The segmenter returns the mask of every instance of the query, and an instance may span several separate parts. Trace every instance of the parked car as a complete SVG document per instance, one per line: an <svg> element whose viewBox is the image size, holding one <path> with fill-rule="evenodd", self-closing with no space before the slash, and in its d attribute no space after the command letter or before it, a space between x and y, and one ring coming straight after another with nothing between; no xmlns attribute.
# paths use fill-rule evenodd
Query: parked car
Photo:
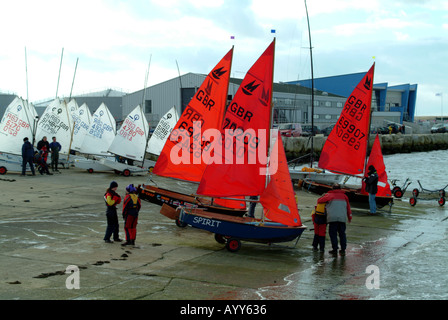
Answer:
<svg viewBox="0 0 448 320"><path fill-rule="evenodd" d="M333 125L331 125L321 130L321 133L325 135L323 136L328 136L333 129L335 125L334 123Z"/></svg>
<svg viewBox="0 0 448 320"><path fill-rule="evenodd" d="M307 124L303 124L305 125L302 125L302 136L311 136L312 134L312 126ZM314 134L320 134L321 132L320 128L318 126L314 126Z"/></svg>
<svg viewBox="0 0 448 320"><path fill-rule="evenodd" d="M438 123L440 124L436 124L430 129L431 133L441 133L448 132L448 123Z"/></svg>
<svg viewBox="0 0 448 320"><path fill-rule="evenodd" d="M279 130L281 135L287 137L296 137L301 136L302 132L302 128L300 124L298 123L282 123L284 124L279 124L278 127Z"/></svg>

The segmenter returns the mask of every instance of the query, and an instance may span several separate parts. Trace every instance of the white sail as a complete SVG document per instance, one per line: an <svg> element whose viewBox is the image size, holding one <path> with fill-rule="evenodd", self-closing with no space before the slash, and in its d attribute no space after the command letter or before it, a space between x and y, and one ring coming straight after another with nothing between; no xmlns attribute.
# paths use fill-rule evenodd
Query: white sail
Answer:
<svg viewBox="0 0 448 320"><path fill-rule="evenodd" d="M17 155L21 155L21 150L24 138L28 137L30 142L32 142L33 129L34 123L34 115L32 114L27 106L27 102L17 96L10 104L5 111L4 115L0 124L0 152L9 153Z"/></svg>
<svg viewBox="0 0 448 320"><path fill-rule="evenodd" d="M72 99L67 105L68 110L70 113L72 117L73 117L73 116L76 112L77 111L79 106L78 105L75 99Z"/></svg>
<svg viewBox="0 0 448 320"><path fill-rule="evenodd" d="M90 125L92 117L88 105L84 103L73 113L74 127L71 149L77 151L81 151L81 147L83 143L84 139L88 132Z"/></svg>
<svg viewBox="0 0 448 320"><path fill-rule="evenodd" d="M65 154L69 154L69 150L73 125L73 120L66 103L56 98L45 110L37 125L35 145L45 136L47 137L47 141L51 142L54 135L57 141L61 144L61 149L60 153Z"/></svg>
<svg viewBox="0 0 448 320"><path fill-rule="evenodd" d="M121 127L109 148L108 151L117 155L130 159L140 161L144 158L149 126L141 107L139 105L126 117Z"/></svg>
<svg viewBox="0 0 448 320"><path fill-rule="evenodd" d="M175 107L172 107L161 119L158 124L153 133L148 143L147 152L157 155L161 155L160 154L165 144L168 137L179 119L179 116L177 112Z"/></svg>
<svg viewBox="0 0 448 320"><path fill-rule="evenodd" d="M85 136L79 151L82 153L87 154L108 156L112 155L107 151L115 137L116 131L116 123L114 118L107 107L103 102L98 109L94 113L87 133Z"/></svg>
<svg viewBox="0 0 448 320"><path fill-rule="evenodd" d="M36 134L37 125L39 118L38 114L33 104L25 100L23 100L27 110L27 112L29 116L28 117L30 120L31 130L34 136L35 132ZM33 142L32 137L30 135L29 140L32 144Z"/></svg>

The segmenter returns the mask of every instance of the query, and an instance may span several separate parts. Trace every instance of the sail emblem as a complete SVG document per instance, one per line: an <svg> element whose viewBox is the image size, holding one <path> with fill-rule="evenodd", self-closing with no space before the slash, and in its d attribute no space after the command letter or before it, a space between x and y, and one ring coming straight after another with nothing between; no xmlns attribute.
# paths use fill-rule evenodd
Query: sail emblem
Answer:
<svg viewBox="0 0 448 320"><path fill-rule="evenodd" d="M212 92L212 90L213 82L211 81L209 81L206 86L205 88L205 92L210 96Z"/></svg>
<svg viewBox="0 0 448 320"><path fill-rule="evenodd" d="M270 97L270 92L269 88L265 91L263 87L261 98L259 99L260 103L264 106L268 106Z"/></svg>
<svg viewBox="0 0 448 320"><path fill-rule="evenodd" d="M217 80L219 80L221 76L227 72L227 70L223 70L223 67L213 70L212 75L212 77L216 79Z"/></svg>
<svg viewBox="0 0 448 320"><path fill-rule="evenodd" d="M255 80L253 81L242 88L242 91L247 95L252 95L254 91L260 84L256 84L255 86Z"/></svg>
<svg viewBox="0 0 448 320"><path fill-rule="evenodd" d="M371 83L372 79L367 76L365 81L364 86L365 89L370 90L371 88Z"/></svg>

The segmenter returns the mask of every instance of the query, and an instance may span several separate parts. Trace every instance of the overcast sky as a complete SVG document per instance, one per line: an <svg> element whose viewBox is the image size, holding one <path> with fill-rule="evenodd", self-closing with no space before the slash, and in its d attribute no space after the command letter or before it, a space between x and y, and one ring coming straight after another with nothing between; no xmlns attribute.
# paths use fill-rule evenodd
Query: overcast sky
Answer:
<svg viewBox="0 0 448 320"><path fill-rule="evenodd" d="M206 74L235 45L232 69L232 76L241 78L274 38L271 29L276 29L275 82L310 79L309 43L304 0L149 0L145 1L91 0L64 1L60 0L15 0L1 2L0 91L13 92L26 98L25 46L27 50L29 101L55 97L62 47L64 51L58 96L69 96L77 58L79 59L73 92L77 94L111 88L132 92L142 89L145 83L146 70L151 56L148 86L177 77L177 59L181 75L190 72ZM314 77L320 77L367 71L375 60L375 83L387 82L391 85L407 83L418 84L416 115L441 115L443 100L444 114L448 116L448 1L424 0L308 0L313 49ZM99 106L89 106L92 112Z"/></svg>

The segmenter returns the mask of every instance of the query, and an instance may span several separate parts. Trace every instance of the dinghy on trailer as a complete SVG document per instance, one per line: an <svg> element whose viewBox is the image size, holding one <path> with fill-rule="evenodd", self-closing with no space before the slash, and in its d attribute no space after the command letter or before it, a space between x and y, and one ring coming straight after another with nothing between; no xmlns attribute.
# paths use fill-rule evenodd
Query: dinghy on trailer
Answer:
<svg viewBox="0 0 448 320"><path fill-rule="evenodd" d="M218 138L220 143L213 144L212 148L218 145L226 150L214 149L215 153L222 161L208 163L201 179L197 194L215 197L223 197L260 196L260 202L263 207L263 219L257 219L250 217L233 217L205 211L199 208L188 209L182 207L179 218L182 223L215 233L215 239L221 243L225 243L228 250L234 252L239 250L242 240L246 241L266 243L288 242L300 237L306 227L302 225L289 172L282 140L278 131L274 131L271 139L275 139L275 143L270 142L268 131L271 127L272 105L272 94L274 59L275 44L274 40L247 73L224 116L224 123L237 129L232 131L233 138L237 139L241 133L251 132L251 138L248 142L257 141L257 144L246 143L244 151L233 147L233 143L226 144L228 137L224 136L225 124L222 128ZM252 119L241 117L232 110L235 105L244 105L246 111L256 116ZM250 162L247 157L251 153L259 154L255 162ZM273 147L269 154L269 146ZM270 154L269 163L266 159Z"/></svg>
<svg viewBox="0 0 448 320"><path fill-rule="evenodd" d="M23 98L16 97L7 107L0 123L0 174L3 175L9 171L14 172L22 172L22 150L23 140L26 136L32 144L37 122L37 113L33 105L22 99ZM27 166L27 172L31 172L29 166Z"/></svg>
<svg viewBox="0 0 448 320"><path fill-rule="evenodd" d="M147 173L150 167L154 166L156 162L149 160L145 160L146 149L149 131L149 126L141 106L139 105L131 111L125 119L122 125L108 149L109 152L126 160L122 162L116 161L112 161L108 159L101 159L100 163L111 168L119 172L125 176L129 176L132 174L143 173ZM140 165L134 165L134 162Z"/></svg>
<svg viewBox="0 0 448 320"><path fill-rule="evenodd" d="M114 118L105 103L102 103L94 113L89 126L80 146L75 146L75 150L92 158L75 159L74 163L75 167L86 170L90 173L97 171L110 171L113 169L101 163L99 159L106 158L114 159L114 155L108 152L107 150L114 138L116 133L116 123Z"/></svg>

